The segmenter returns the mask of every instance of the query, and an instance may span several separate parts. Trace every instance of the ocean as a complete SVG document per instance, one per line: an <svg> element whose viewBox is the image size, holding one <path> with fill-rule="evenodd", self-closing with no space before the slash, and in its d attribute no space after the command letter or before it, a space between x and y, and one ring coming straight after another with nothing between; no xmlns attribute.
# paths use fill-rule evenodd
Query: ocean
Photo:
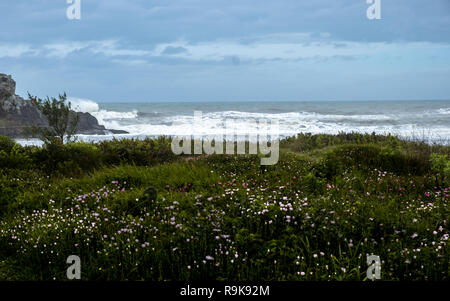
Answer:
<svg viewBox="0 0 450 301"><path fill-rule="evenodd" d="M99 120L107 129L120 129L130 133L125 135L116 135L94 136L80 135L79 139L85 141L96 141L115 138L139 138L178 135L201 135L224 134L224 121L228 119L235 120L243 132L251 132L255 121L265 120L270 121L277 120L279 124L279 133L280 137L292 136L298 133L321 133L336 134L340 132L350 132L388 134L389 133L406 139L423 140L429 143L449 144L450 138L450 101L359 101L269 102L153 102L146 103L142 102L113 103L103 102L98 103L91 100L71 98L72 106L78 111L89 112ZM202 123L194 123L194 111L202 111ZM40 144L35 140L21 140L17 141L22 144Z"/></svg>

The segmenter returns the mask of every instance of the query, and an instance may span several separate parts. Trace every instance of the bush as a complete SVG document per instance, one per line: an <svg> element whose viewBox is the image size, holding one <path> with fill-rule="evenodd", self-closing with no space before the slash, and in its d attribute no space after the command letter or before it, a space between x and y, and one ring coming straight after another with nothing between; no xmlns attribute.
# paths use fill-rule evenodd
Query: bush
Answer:
<svg viewBox="0 0 450 301"><path fill-rule="evenodd" d="M96 145L80 142L73 142L65 145L58 143L47 144L43 147L33 149L32 153L33 161L40 166L42 170L49 174L57 173L67 175L75 176L80 175L84 172L90 171L101 166L102 160L98 147Z"/></svg>
<svg viewBox="0 0 450 301"><path fill-rule="evenodd" d="M380 144L382 143L386 145L405 143L405 142L394 136L388 135L379 135L374 133L370 134L363 134L355 132L347 133L341 131L338 135L324 134L317 134L313 135L310 133L301 133L294 137L289 137L281 141L281 147L286 147L296 152L303 152L320 149L331 146L346 144Z"/></svg>
<svg viewBox="0 0 450 301"><path fill-rule="evenodd" d="M332 176L340 172L345 167L369 168L370 169L377 168L402 174L414 173L418 175L422 175L430 169L428 157L422 153L414 151L406 151L399 146L394 147L389 145L385 146L373 145L350 145L337 146L326 154L324 165L328 168L325 172L328 177Z"/></svg>
<svg viewBox="0 0 450 301"><path fill-rule="evenodd" d="M165 137L161 137L157 139L148 139L143 140L131 139L125 139L99 142L98 146L101 152L101 156L106 164L110 165L131 164L139 166L150 166L175 160L178 157L171 151L171 140Z"/></svg>
<svg viewBox="0 0 450 301"><path fill-rule="evenodd" d="M0 151L4 151L6 153L10 153L13 148L16 144L16 142L12 139L6 136L0 136Z"/></svg>
<svg viewBox="0 0 450 301"><path fill-rule="evenodd" d="M0 175L0 216L1 216L5 215L8 211L8 207L11 201L15 199L16 195L19 193L18 189L18 185L14 182L8 179L8 177L4 175Z"/></svg>
<svg viewBox="0 0 450 301"><path fill-rule="evenodd" d="M430 160L433 172L437 173L437 177L438 175L443 183L446 179L450 179L450 161L447 155L441 154L432 154L430 158Z"/></svg>
<svg viewBox="0 0 450 301"><path fill-rule="evenodd" d="M30 103L38 109L46 118L48 122L48 127L33 126L26 129L26 132L32 136L37 137L42 140L45 144L49 144L69 142L73 140L74 136L77 131L78 117L77 113L71 110L71 103L67 101L67 95L65 94L59 95L58 99L53 97L51 98L41 99L28 94Z"/></svg>
<svg viewBox="0 0 450 301"><path fill-rule="evenodd" d="M303 179L303 182L305 186L305 190L309 192L309 193L318 194L322 192L324 188L324 183L322 179L318 178L313 174L312 173L308 173Z"/></svg>
<svg viewBox="0 0 450 301"><path fill-rule="evenodd" d="M153 166L159 164L176 160L178 157L171 151L170 139L162 137L154 140L148 139L142 141L135 139L129 139L106 141L98 143L73 142L65 144L56 141L53 143L47 143L42 147L22 147L6 136L0 140L0 167L9 168L27 168L34 165L41 170L50 175L58 175L79 176L87 172L90 172L103 166L114 165L118 166L125 164L140 166Z"/></svg>
<svg viewBox="0 0 450 301"><path fill-rule="evenodd" d="M33 163L31 158L27 155L26 149L17 144L16 144L10 149L9 153L4 150L0 150L0 168L19 169L29 169L33 167Z"/></svg>
<svg viewBox="0 0 450 301"><path fill-rule="evenodd" d="M100 167L103 161L101 157L99 148L95 144L79 143L70 143L66 145L64 149L65 154L66 164L73 165L77 170L78 168L80 175L82 171L90 171L96 168Z"/></svg>

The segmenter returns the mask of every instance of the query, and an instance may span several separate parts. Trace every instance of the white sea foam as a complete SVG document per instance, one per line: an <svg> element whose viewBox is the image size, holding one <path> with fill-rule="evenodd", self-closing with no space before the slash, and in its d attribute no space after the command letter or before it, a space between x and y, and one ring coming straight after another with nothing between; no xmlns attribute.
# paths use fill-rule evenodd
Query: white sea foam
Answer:
<svg viewBox="0 0 450 301"><path fill-rule="evenodd" d="M399 119L401 117L394 115L387 115L383 114L375 115L371 114L363 115L349 115L327 114L321 114L313 112L300 112L278 113L279 114L271 113L257 113L233 111L220 112L204 113L204 119L207 121L214 120L222 120L226 119L241 120L253 119L256 120L258 119L277 120L284 123L296 123L294 124L313 122L327 122L331 121L335 122L356 121L364 122L381 121L394 121ZM171 117L165 121L167 122L172 121L183 122L187 122L193 118L189 116L182 115Z"/></svg>
<svg viewBox="0 0 450 301"><path fill-rule="evenodd" d="M73 109L78 112L87 112L96 117L99 123L110 129L120 129L121 125L118 121L125 119L132 119L137 118L138 114L138 110L134 110L129 112L123 112L111 111L100 109L99 104L89 99L73 98L69 98Z"/></svg>
<svg viewBox="0 0 450 301"><path fill-rule="evenodd" d="M354 123L343 122L348 116L341 117L341 122L334 116L320 116L320 114L287 113L283 114L266 114L239 112L216 112L212 113L204 113L202 122L199 124L193 124L193 116L180 115L168 117L163 120L163 124L145 123L122 125L118 121L114 126L127 131L134 135L149 135L153 136L164 135L225 135L226 133L224 121L228 119L236 121L236 134L252 133L256 133L255 122L262 119L279 121L279 133L281 137L295 135L301 132L307 132L315 134L320 133L336 134L340 132L351 132L370 133L375 132L381 134L392 134L404 137L413 137L418 139L427 138L431 138L435 140L448 139L450 136L450 128L443 126L430 128L424 127L411 123L405 123L396 125L383 123L356 125ZM371 119L361 116L357 117L353 116L349 119L365 121ZM387 117L382 117L376 120L387 120Z"/></svg>
<svg viewBox="0 0 450 301"><path fill-rule="evenodd" d="M73 110L77 111L78 112L85 112L90 113L99 111L99 105L95 102L91 100L87 99L77 98L69 98L68 101L70 101Z"/></svg>
<svg viewBox="0 0 450 301"><path fill-rule="evenodd" d="M450 108L441 108L437 110L438 115L439 114L446 115L450 115Z"/></svg>
<svg viewBox="0 0 450 301"><path fill-rule="evenodd" d="M134 110L129 112L121 112L102 110L101 110L94 112L90 112L92 115L98 119L100 124L104 124L106 126L108 122L113 121L115 121L125 119L132 119L137 118L138 114L138 110Z"/></svg>
<svg viewBox="0 0 450 301"><path fill-rule="evenodd" d="M402 104L392 107L384 108L385 104L381 105L375 110L363 104L349 105L342 104L335 107L325 107L319 103L312 108L306 109L302 106L293 107L285 105L280 113L274 113L278 107L266 109L266 113L247 112L253 110L253 104L238 110L224 104L217 105L216 109L203 112L203 118L201 124L194 124L194 106L187 106L185 111L179 109L179 105L173 106L162 104L157 109L151 104L147 105L137 104L135 110L129 104L125 106L116 105L100 105L90 99L71 98L72 106L77 111L90 113L98 119L99 123L110 129L125 130L131 134L125 135L116 135L116 137L143 138L149 136L154 137L164 135L168 136L181 135L226 135L225 120L234 120L237 124L236 135L256 133L255 122L261 120L278 121L280 137L292 136L301 132L315 134L319 133L336 134L340 132L351 132L389 134L397 135L401 137L430 141L443 141L448 144L450 140L450 124L446 117L450 112L450 108L445 104L432 108L427 105L407 107ZM112 139L113 135L97 136L83 136L79 137L86 141L92 141Z"/></svg>

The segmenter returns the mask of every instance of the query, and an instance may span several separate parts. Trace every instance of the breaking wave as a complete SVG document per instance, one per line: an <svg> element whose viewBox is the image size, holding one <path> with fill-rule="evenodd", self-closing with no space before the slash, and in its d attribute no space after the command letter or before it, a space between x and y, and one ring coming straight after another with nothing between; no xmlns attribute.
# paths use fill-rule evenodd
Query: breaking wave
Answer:
<svg viewBox="0 0 450 301"><path fill-rule="evenodd" d="M329 105L318 103L303 105L281 104L277 106L276 111L274 105L266 106L262 103L243 104L238 109L231 104L198 104L188 105L180 103L160 103L156 104L146 103L106 104L80 98L70 98L74 110L81 112L88 112L97 118L99 122L109 129L126 130L129 134L119 136L132 137L187 135L226 135L225 120L232 120L237 123L237 134L255 134L258 130L255 125L261 120L278 121L280 137L292 136L301 132L315 134L319 133L334 134L341 132L351 132L389 134L410 138L429 141L446 141L447 145L450 140L450 121L448 117L450 109L445 102L431 107L427 104L416 103L410 106L406 103L393 103L379 104L375 109L376 103L360 103L350 104L340 103ZM194 123L194 109L204 110L201 123ZM111 138L115 135L105 136L82 136L86 140L102 140Z"/></svg>

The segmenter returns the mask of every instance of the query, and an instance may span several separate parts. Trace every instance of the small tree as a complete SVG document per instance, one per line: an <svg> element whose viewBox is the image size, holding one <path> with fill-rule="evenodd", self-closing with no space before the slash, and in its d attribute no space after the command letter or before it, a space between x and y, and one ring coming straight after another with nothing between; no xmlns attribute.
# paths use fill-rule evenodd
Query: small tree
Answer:
<svg viewBox="0 0 450 301"><path fill-rule="evenodd" d="M33 137L37 137L47 144L63 144L67 142L75 141L74 136L77 130L78 116L75 112L71 110L71 103L67 101L67 94L59 95L59 99L46 97L46 99L41 99L33 96L28 93L29 99L34 106L47 118L48 123L48 127L43 127L33 126L27 130Z"/></svg>

